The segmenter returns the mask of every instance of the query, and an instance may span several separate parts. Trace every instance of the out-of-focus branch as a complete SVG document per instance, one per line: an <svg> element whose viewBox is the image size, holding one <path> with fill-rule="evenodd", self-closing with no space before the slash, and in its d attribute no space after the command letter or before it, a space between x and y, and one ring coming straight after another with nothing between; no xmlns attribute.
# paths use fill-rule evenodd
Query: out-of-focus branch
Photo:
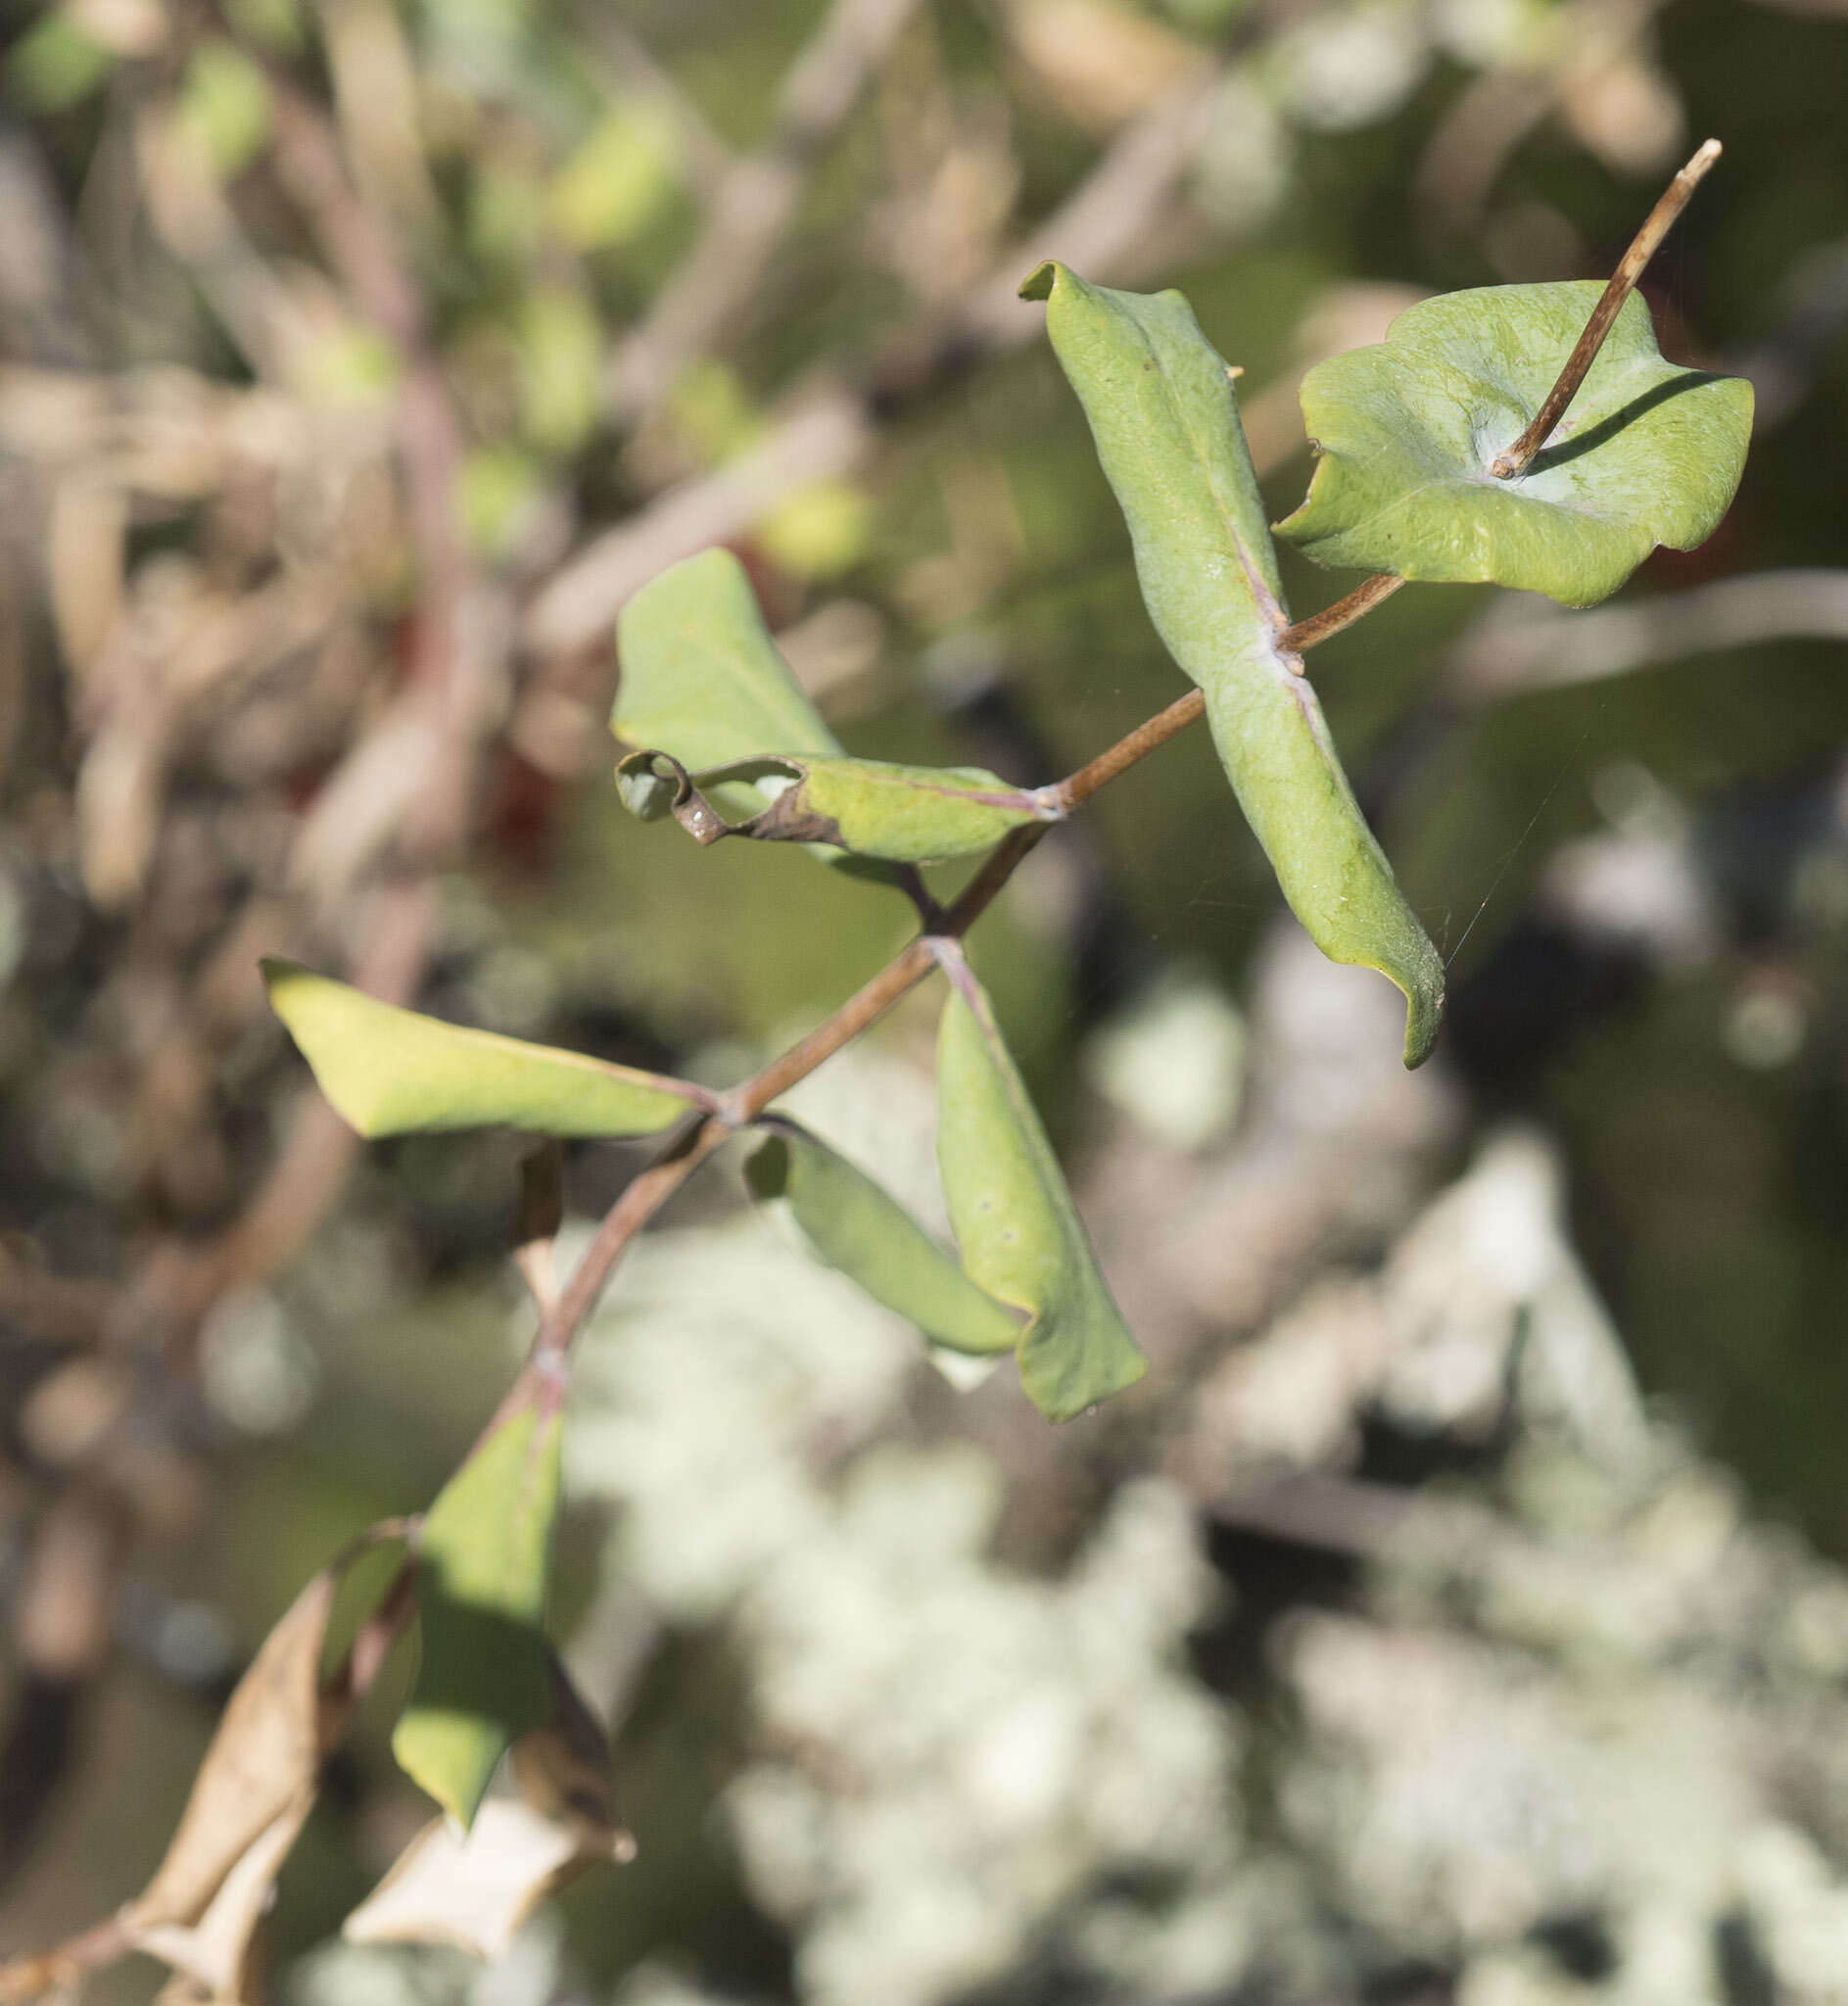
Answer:
<svg viewBox="0 0 1848 2006"><path fill-rule="evenodd" d="M728 170L713 195L706 225L687 257L659 292L640 325L622 346L609 366L609 398L614 413L631 420L650 409L687 364L708 350L754 299L775 250L794 217L811 166L852 110L874 71L917 8L920 0L836 0L784 79L770 139Z"/></svg>
<svg viewBox="0 0 1848 2006"><path fill-rule="evenodd" d="M715 197L734 163L732 153L700 110L645 45L609 8L592 2L575 11L574 24L591 47L598 52L614 75L614 80L633 95L651 100L666 112L679 137L683 169L690 186L707 201Z"/></svg>
<svg viewBox="0 0 1848 2006"><path fill-rule="evenodd" d="M1464 235L1475 227L1509 158L1574 88L1626 56L1648 28L1664 0L1578 0L1558 23L1558 57L1551 62L1504 67L1487 72L1460 93L1427 146L1413 183L1413 202L1443 235Z"/></svg>
<svg viewBox="0 0 1848 2006"><path fill-rule="evenodd" d="M1208 133L1220 100L1226 66L1220 63L1184 76L1120 131L1086 177L1053 215L998 260L990 274L975 286L954 321L958 337L989 347L1015 346L1033 337L1040 325L1038 315L1022 315L1017 290L1023 275L1052 257L1113 284L1143 278L1169 250L1155 227Z"/></svg>
<svg viewBox="0 0 1848 2006"><path fill-rule="evenodd" d="M1758 573L1586 612L1558 609L1525 596L1504 597L1460 643L1448 680L1452 694L1468 705L1480 705L1519 693L1595 681L1705 652L1788 640L1848 640L1848 571L1817 569Z"/></svg>
<svg viewBox="0 0 1848 2006"><path fill-rule="evenodd" d="M850 473L870 455L875 433L864 395L844 386L824 391L791 411L758 447L714 471L672 487L640 513L594 538L554 574L526 609L521 635L526 645L537 653L568 653L597 642L627 598L659 570L708 545L739 536L782 497L808 481Z"/></svg>
<svg viewBox="0 0 1848 2006"><path fill-rule="evenodd" d="M1157 216L1168 203L1204 132L1221 73L1217 69L1172 89L1120 133L1066 203L1020 247L1004 255L920 353L912 342L854 381L809 391L761 444L734 461L672 487L637 516L604 532L567 560L526 607L522 625L523 645L539 654L565 654L599 642L627 598L660 569L705 546L738 536L780 499L810 480L852 473L872 453L878 423L971 364L984 351L1030 340L1039 323L1015 296L1018 282L1051 246L1100 279L1114 281L1140 276Z"/></svg>

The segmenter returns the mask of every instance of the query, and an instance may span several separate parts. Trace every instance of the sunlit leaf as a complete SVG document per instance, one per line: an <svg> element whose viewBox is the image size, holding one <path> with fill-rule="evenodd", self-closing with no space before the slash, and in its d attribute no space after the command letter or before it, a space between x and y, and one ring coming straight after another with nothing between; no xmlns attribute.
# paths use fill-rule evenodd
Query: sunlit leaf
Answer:
<svg viewBox="0 0 1848 2006"><path fill-rule="evenodd" d="M262 70L229 40L211 36L199 43L190 61L178 103L178 112L220 175L233 178L251 165L268 143L271 133L271 109L268 85Z"/></svg>
<svg viewBox="0 0 1848 2006"><path fill-rule="evenodd" d="M1306 500L1277 530L1319 562L1434 581L1489 581L1541 593L1572 606L1588 605L1614 592L1656 545L1691 549L1714 532L1737 489L1750 431L1754 393L1747 382L1670 365L1661 357L1641 295L1631 295L1560 425L1524 474L1503 481L1490 471L1491 462L1519 437L1550 390L1602 290L1594 281L1489 288L1454 293L1414 306L1394 323L1384 344L1350 352L1317 364L1301 386L1304 419L1319 455Z"/></svg>
<svg viewBox="0 0 1848 2006"><path fill-rule="evenodd" d="M1179 294L1139 295L1090 286L1059 264L1035 271L1022 292L1048 301L1048 329L1056 355L1085 408L1103 466L1128 522L1143 598L1170 654L1205 693L1209 726L1230 781L1299 920L1330 959L1378 968L1407 996L1406 1064L1418 1065L1432 1049L1443 1010L1443 967L1353 799L1313 689L1276 645L1287 619L1272 547L1227 370Z"/></svg>
<svg viewBox="0 0 1848 2006"><path fill-rule="evenodd" d="M969 991L953 985L941 1022L939 1044L939 1159L945 1195L965 1267L981 1289L1028 1313L1029 1321L1018 1344L1024 1391L1053 1420L1069 1419L1138 1380L1147 1368L1101 1275L1058 1162L981 991L962 968Z"/></svg>
<svg viewBox="0 0 1848 2006"><path fill-rule="evenodd" d="M693 1086L582 1055L449 1024L378 1001L352 986L274 958L262 964L271 1003L297 1042L331 1104L361 1134L368 1137L499 1125L558 1136L583 1137L641 1134L665 1128L707 1099Z"/></svg>
<svg viewBox="0 0 1848 2006"><path fill-rule="evenodd" d="M861 1170L799 1125L781 1118L747 1166L751 1188L760 1199L786 1198L792 1218L819 1258L853 1280L877 1302L912 1322L934 1343L962 1353L984 1356L1013 1351L1021 1335L1019 1321L977 1286L903 1207Z"/></svg>
<svg viewBox="0 0 1848 2006"><path fill-rule="evenodd" d="M626 747L664 751L688 772L701 772L768 756L833 759L844 751L802 691L768 633L743 566L726 550L711 549L665 571L628 602L617 622L621 677L611 730ZM774 794L740 779L715 784L710 800L729 821L745 821L769 807ZM890 879L892 870L882 858L816 844L811 851L851 875Z"/></svg>
<svg viewBox="0 0 1848 2006"><path fill-rule="evenodd" d="M1026 822L1055 819L1058 812L1046 795L1017 788L983 769L921 767L848 758L817 759L772 756L737 761L694 776L663 771L654 754L637 753L622 761L617 781L626 804L643 821L673 813L703 841L729 835L757 839L820 844L879 861L914 864L984 852L1010 830ZM769 807L728 825L712 804L733 794L741 784L771 798Z"/></svg>
<svg viewBox="0 0 1848 2006"><path fill-rule="evenodd" d="M596 310L583 293L562 286L533 287L520 302L517 334L518 377L521 427L525 437L543 452L562 454L576 450L595 427L601 407L602 371L608 342Z"/></svg>
<svg viewBox="0 0 1848 2006"><path fill-rule="evenodd" d="M679 145L673 124L663 108L645 98L619 99L554 175L546 194L551 224L574 246L587 250L624 246L642 234L663 211L675 192Z"/></svg>
<svg viewBox="0 0 1848 2006"><path fill-rule="evenodd" d="M843 749L814 708L770 638L743 566L728 551L713 549L673 566L633 597L619 617L617 631L621 677L611 730L629 747L664 750L693 773L767 754L839 756ZM744 813L764 804L761 797L748 797Z"/></svg>
<svg viewBox="0 0 1848 2006"><path fill-rule="evenodd" d="M6 58L6 73L13 92L30 112L57 113L78 103L105 81L115 62L114 53L63 9L42 14L12 46Z"/></svg>
<svg viewBox="0 0 1848 2006"><path fill-rule="evenodd" d="M393 1751L401 1766L463 1827L472 1822L499 1760L514 1740L544 1722L547 1712L546 1649L543 1628L552 1537L559 1506L561 1416L549 1382L536 1377L446 1485L425 1516L418 1551L419 1667L414 1693L393 1735Z"/></svg>
<svg viewBox="0 0 1848 2006"><path fill-rule="evenodd" d="M464 1835L448 1819L437 1819L417 1835L375 1890L347 1920L342 1933L353 1942L447 1942L488 1959L502 1956L539 1901L599 1862L632 1858L634 1844L616 1823L609 1784L609 1751L601 1729L552 1654L548 1659L552 1710L546 1722L514 1743L511 1764L519 1797L490 1797Z"/></svg>

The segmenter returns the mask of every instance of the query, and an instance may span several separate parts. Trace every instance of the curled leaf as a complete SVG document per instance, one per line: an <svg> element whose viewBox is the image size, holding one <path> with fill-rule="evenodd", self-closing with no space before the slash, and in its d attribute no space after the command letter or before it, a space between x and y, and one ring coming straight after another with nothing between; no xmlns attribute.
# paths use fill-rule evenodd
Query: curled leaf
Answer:
<svg viewBox="0 0 1848 2006"><path fill-rule="evenodd" d="M1018 1341L1022 1388L1055 1421L1071 1418L1141 1378L1147 1366L1106 1286L1056 1157L996 1026L986 997L963 962L950 963L953 985L942 1015L938 1049L939 1161L948 1208L968 1275L987 1293L1029 1313Z"/></svg>
<svg viewBox="0 0 1848 2006"><path fill-rule="evenodd" d="M1277 644L1287 621L1274 554L1227 370L1178 292L1142 296L1089 285L1060 264L1036 270L1021 291L1048 301L1048 330L1056 355L1085 409L1103 465L1129 526L1143 599L1169 653L1205 693L1208 722L1222 764L1293 911L1323 952L1335 961L1375 967L1407 995L1405 1063L1419 1065L1434 1045L1443 1008L1443 967L1352 797L1314 691Z"/></svg>
<svg viewBox="0 0 1848 2006"><path fill-rule="evenodd" d="M617 771L624 801L643 821L671 814L698 840L707 843L727 835L764 840L816 843L883 862L914 864L980 853L1022 823L1056 819L1060 811L1046 792L1019 789L984 769L922 767L860 759L765 754L690 776L666 752L647 750L627 756ZM770 804L742 820L727 824L711 801L743 784Z"/></svg>
<svg viewBox="0 0 1848 2006"><path fill-rule="evenodd" d="M710 1099L693 1085L578 1054L447 1023L382 1002L353 987L278 959L262 963L271 1004L294 1037L333 1107L366 1138L500 1124L549 1135L578 1137L645 1134L668 1126Z"/></svg>
<svg viewBox="0 0 1848 2006"><path fill-rule="evenodd" d="M795 1221L819 1258L853 1280L875 1300L915 1324L931 1342L960 1353L985 1357L1014 1350L1021 1335L1019 1320L965 1273L905 1209L861 1170L804 1128L780 1117L748 1164L746 1176L758 1199L786 1199Z"/></svg>
<svg viewBox="0 0 1848 2006"><path fill-rule="evenodd" d="M617 637L622 675L610 728L631 748L661 748L691 773L769 753L829 757L843 750L798 685L768 633L743 567L730 551L710 549L668 569L632 597L618 618ZM766 804L763 798L740 790L738 809L747 814Z"/></svg>
<svg viewBox="0 0 1848 2006"><path fill-rule="evenodd" d="M217 1999L240 2001L255 1996L254 1940L277 1875L312 1806L323 1750L323 1706L318 1667L337 1587L337 1569L317 1573L272 1630L231 1696L163 1862L145 1891L122 1910L122 1925L133 1946L162 1959Z"/></svg>
<svg viewBox="0 0 1848 2006"><path fill-rule="evenodd" d="M419 1665L415 1689L392 1738L397 1762L463 1828L471 1823L502 1755L513 1742L547 1716L546 1648L543 1628L553 1531L559 1509L562 1420L551 1382L533 1374L521 1399L510 1404L439 1495L424 1517L418 1552Z"/></svg>
<svg viewBox="0 0 1848 2006"><path fill-rule="evenodd" d="M1560 424L1524 474L1503 481L1489 470L1539 410L1603 289L1593 281L1465 290L1421 303L1395 320L1384 343L1334 357L1310 369L1302 386L1303 414L1319 456L1306 499L1276 530L1320 563L1388 572L1415 580L1495 583L1543 594L1571 606L1587 606L1614 592L1655 546L1690 549L1712 535L1738 486L1750 431L1754 397L1749 383L1672 365L1661 357L1643 298L1631 294Z"/></svg>

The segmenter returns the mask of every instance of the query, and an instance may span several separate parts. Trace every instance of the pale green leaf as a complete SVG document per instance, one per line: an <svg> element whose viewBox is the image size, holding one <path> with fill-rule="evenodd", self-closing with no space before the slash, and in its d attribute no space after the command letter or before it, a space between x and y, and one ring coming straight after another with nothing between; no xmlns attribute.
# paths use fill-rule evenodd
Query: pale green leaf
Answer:
<svg viewBox="0 0 1848 2006"><path fill-rule="evenodd" d="M1019 1321L973 1282L900 1205L856 1167L797 1124L780 1118L746 1169L752 1191L761 1199L787 1199L792 1217L819 1258L850 1278L877 1302L915 1324L931 1341L956 1352L983 1356L1013 1351L1021 1335Z"/></svg>
<svg viewBox="0 0 1848 2006"><path fill-rule="evenodd" d="M629 747L665 751L692 773L767 754L837 756L843 749L804 694L765 627L743 565L729 551L713 549L673 566L634 596L620 614L616 633L622 674L611 730Z"/></svg>
<svg viewBox="0 0 1848 2006"><path fill-rule="evenodd" d="M272 121L269 88L263 71L229 40L209 36L196 45L178 100L177 112L220 175L233 178L251 165L270 140Z"/></svg>
<svg viewBox="0 0 1848 2006"><path fill-rule="evenodd" d="M650 1133L668 1126L709 1099L696 1086L578 1054L449 1024L381 1002L353 987L281 960L266 960L262 966L271 1003L307 1058L323 1092L339 1114L365 1137L500 1125L555 1136L588 1137Z"/></svg>
<svg viewBox="0 0 1848 2006"><path fill-rule="evenodd" d="M544 1620L552 1538L559 1507L562 1420L549 1382L535 1379L528 1399L505 1411L441 1492L424 1518L418 1555L420 1659L414 1692L393 1734L393 1752L402 1768L464 1827L471 1822L502 1754L514 1741L545 1720L549 1703Z"/></svg>
<svg viewBox="0 0 1848 2006"><path fill-rule="evenodd" d="M1057 819L1059 811L1046 793L1012 788L996 775L978 768L932 768L846 758L806 759L774 755L742 760L691 776L675 772L658 754L639 753L628 756L618 768L618 788L627 806L642 821L673 813L704 841L728 835L757 839L818 844L872 860L912 865L987 851L1012 829L1028 822ZM712 803L734 798L741 786L771 805L728 825Z"/></svg>
<svg viewBox="0 0 1848 2006"><path fill-rule="evenodd" d="M1022 291L1047 301L1051 344L1086 411L1103 466L1128 522L1143 598L1168 651L1206 694L1208 723L1228 778L1298 919L1331 960L1376 967L1407 996L1406 1064L1428 1057L1442 1017L1443 967L1355 803L1313 689L1276 645L1287 619L1273 550L1227 370L1179 294L1139 295L1090 286L1059 264L1037 270Z"/></svg>
<svg viewBox="0 0 1848 2006"><path fill-rule="evenodd" d="M1714 532L1738 487L1751 425L1754 393L1747 382L1674 366L1661 358L1643 298L1632 293L1563 420L1523 475L1497 480L1490 464L1520 436L1549 392L1602 290L1596 282L1499 287L1457 292L1417 305L1395 321L1385 343L1338 356L1313 367L1301 388L1305 422L1319 455L1306 500L1277 530L1318 562L1433 581L1493 581L1583 607L1612 594L1657 544L1692 549Z"/></svg>
<svg viewBox="0 0 1848 2006"><path fill-rule="evenodd" d="M1028 1313L1030 1321L1018 1342L1022 1387L1053 1420L1069 1419L1140 1379L1147 1366L1106 1286L1055 1155L979 987L959 968L969 991L953 985L942 1016L939 1042L939 1160L946 1200L967 1273L982 1290Z"/></svg>
<svg viewBox="0 0 1848 2006"><path fill-rule="evenodd" d="M801 830L805 838L833 844L857 854L898 862L924 862L982 852L1021 823L1055 818L1039 797L1012 787L995 775L979 768L930 768L844 758L802 761L797 784L780 796L764 819Z"/></svg>

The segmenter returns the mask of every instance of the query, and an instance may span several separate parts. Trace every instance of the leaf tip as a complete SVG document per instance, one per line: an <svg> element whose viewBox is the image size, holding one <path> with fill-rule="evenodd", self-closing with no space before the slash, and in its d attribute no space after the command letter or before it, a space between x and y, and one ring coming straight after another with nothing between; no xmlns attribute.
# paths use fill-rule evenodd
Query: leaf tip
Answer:
<svg viewBox="0 0 1848 2006"><path fill-rule="evenodd" d="M1443 1020L1445 994L1444 970L1439 965L1434 972L1419 979L1398 981L1406 996L1407 1006L1403 1062L1406 1070L1416 1070L1428 1060L1436 1046Z"/></svg>
<svg viewBox="0 0 1848 2006"><path fill-rule="evenodd" d="M789 1145L783 1135L768 1134L746 1161L744 1169L746 1183L754 1199L763 1202L773 1201L786 1195L790 1163Z"/></svg>
<svg viewBox="0 0 1848 2006"><path fill-rule="evenodd" d="M1050 298L1061 269L1056 261L1045 261L1022 280L1018 290L1018 297L1027 301L1044 301Z"/></svg>

